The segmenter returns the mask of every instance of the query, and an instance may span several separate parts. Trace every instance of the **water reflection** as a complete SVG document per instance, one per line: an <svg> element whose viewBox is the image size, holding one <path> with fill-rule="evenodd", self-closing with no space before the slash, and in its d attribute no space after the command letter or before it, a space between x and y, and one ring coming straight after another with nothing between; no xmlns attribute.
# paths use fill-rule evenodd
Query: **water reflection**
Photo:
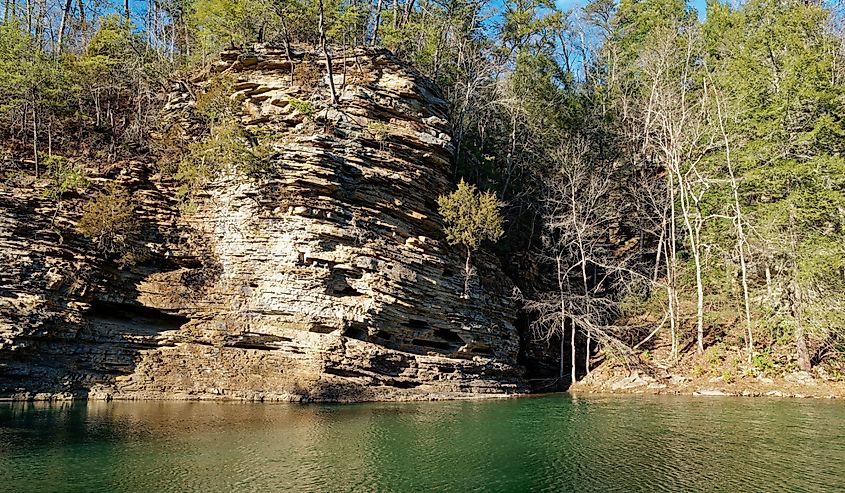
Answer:
<svg viewBox="0 0 845 493"><path fill-rule="evenodd" d="M186 402L0 404L0 485L19 491L191 491L274 490L315 491L679 491L766 491L783 490L828 491L845 488L845 404L824 401L651 397L550 397L507 401L329 406Z"/></svg>

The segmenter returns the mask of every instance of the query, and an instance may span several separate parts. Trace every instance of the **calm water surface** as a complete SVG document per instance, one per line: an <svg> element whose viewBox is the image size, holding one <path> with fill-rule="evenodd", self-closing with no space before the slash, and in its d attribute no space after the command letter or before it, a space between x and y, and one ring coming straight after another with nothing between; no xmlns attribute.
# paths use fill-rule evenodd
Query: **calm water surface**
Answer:
<svg viewBox="0 0 845 493"><path fill-rule="evenodd" d="M79 491L221 492L238 491L708 491L845 491L845 403L813 400L789 400L623 396L576 397L560 396L498 401L305 406L281 404L195 403L96 403L64 405L0 404L0 488L18 492Z"/></svg>

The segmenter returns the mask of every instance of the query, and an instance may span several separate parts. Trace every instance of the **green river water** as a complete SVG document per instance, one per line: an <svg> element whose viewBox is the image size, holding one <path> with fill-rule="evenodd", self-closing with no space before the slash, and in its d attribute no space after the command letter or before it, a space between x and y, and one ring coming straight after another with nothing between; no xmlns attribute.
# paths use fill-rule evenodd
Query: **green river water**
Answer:
<svg viewBox="0 0 845 493"><path fill-rule="evenodd" d="M534 398L472 402L389 403L353 405L308 405L217 403L87 403L45 405L0 403L0 490L20 492L82 491L101 492L360 491L732 491L845 491L845 403L837 401L633 396L576 397L558 395Z"/></svg>

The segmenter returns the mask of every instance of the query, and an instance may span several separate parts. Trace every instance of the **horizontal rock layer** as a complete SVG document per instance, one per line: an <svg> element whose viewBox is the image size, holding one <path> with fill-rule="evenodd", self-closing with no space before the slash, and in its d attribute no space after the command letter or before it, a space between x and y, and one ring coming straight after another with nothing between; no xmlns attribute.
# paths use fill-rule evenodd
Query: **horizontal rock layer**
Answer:
<svg viewBox="0 0 845 493"><path fill-rule="evenodd" d="M217 174L180 213L173 183L158 176L155 163L141 159L96 172L95 183L115 180L132 191L149 259L125 269L105 260L75 228L85 196L66 197L59 209L38 192L41 183L0 187L0 260L6 266L0 278L0 397L33 398L56 396L133 399L206 398L218 399L340 401L471 397L524 391L510 282L490 257L480 254L469 298L463 295L463 260L459 251L445 244L435 199L450 188L448 177L452 150L444 102L435 86L384 51L359 49L336 54L333 67L340 104L330 107L323 58L316 53L297 52L289 59L281 50L259 47L248 52L226 52L211 71L231 78L233 97L243 108L242 124L251 138L272 151L272 172L250 179L236 165ZM179 85L165 109L164 125L187 141L200 138L195 97L215 76Z"/></svg>

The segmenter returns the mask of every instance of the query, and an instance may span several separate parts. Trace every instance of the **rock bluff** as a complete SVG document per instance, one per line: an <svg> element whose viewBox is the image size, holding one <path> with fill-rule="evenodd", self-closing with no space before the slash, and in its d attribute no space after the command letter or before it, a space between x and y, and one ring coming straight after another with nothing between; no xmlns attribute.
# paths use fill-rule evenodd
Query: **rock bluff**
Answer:
<svg viewBox="0 0 845 493"><path fill-rule="evenodd" d="M216 175L194 199L194 209L180 212L173 182L157 172L156 157L143 157L90 171L92 183L117 182L131 191L142 226L147 260L125 268L104 260L75 228L88 193L66 196L60 207L43 197L41 181L0 186L0 397L22 399L69 397L99 399L223 399L302 401L343 401L457 398L524 391L511 283L491 257L480 256L470 298L463 298L462 254L445 243L436 203L437 196L448 191L452 148L444 101L436 86L383 50L356 49L337 54L332 64L340 104L329 108L325 61L318 53L257 47L253 50L225 52L210 72L231 76L233 97L244 109L241 125L273 147L274 175L253 179L234 172ZM164 110L163 125L187 140L194 138L192 107L209 76L178 85ZM303 111L301 101L312 102L313 111Z"/></svg>

